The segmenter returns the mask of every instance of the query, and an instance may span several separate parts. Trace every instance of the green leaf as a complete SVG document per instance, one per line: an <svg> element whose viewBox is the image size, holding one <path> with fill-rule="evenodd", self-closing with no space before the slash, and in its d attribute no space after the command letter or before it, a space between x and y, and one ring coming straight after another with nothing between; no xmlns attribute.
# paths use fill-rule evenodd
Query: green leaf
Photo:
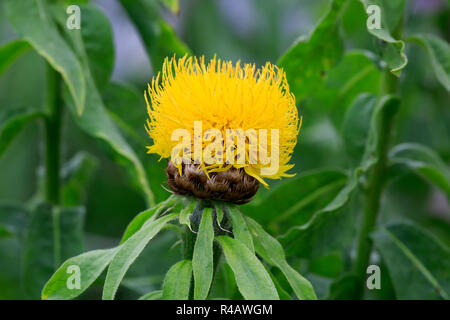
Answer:
<svg viewBox="0 0 450 320"><path fill-rule="evenodd" d="M241 242L246 245L249 250L254 253L255 251L252 236L249 231L247 224L242 215L239 209L236 205L231 205L227 207L229 211L232 220L233 230L233 235L235 239Z"/></svg>
<svg viewBox="0 0 450 320"><path fill-rule="evenodd" d="M161 300L162 298L162 290L157 290L146 294L140 297L138 300Z"/></svg>
<svg viewBox="0 0 450 320"><path fill-rule="evenodd" d="M191 221L190 219L196 207L197 203L196 201L191 199L189 203L186 207L181 210L179 217L179 223L187 226L192 230L191 225Z"/></svg>
<svg viewBox="0 0 450 320"><path fill-rule="evenodd" d="M450 92L450 45L444 40L434 35L428 34L419 34L408 38L408 41L416 42L417 43L424 47L430 59L433 70L437 78L446 89Z"/></svg>
<svg viewBox="0 0 450 320"><path fill-rule="evenodd" d="M135 150L140 150L146 145L151 143L142 123L147 116L145 106L144 95L133 87L116 83L110 83L102 89L102 94L106 108L110 117L121 131ZM167 165L165 161L157 161L160 159L155 155L149 155L143 152L139 154L141 161L152 163L152 165L145 166L146 173L149 178L149 184L157 202L167 198L167 191L160 185L166 182L165 170Z"/></svg>
<svg viewBox="0 0 450 320"><path fill-rule="evenodd" d="M387 266L394 285L396 294L398 299L450 299L450 293L450 250L432 237L411 224L395 224L385 227L381 227L371 235L375 245Z"/></svg>
<svg viewBox="0 0 450 320"><path fill-rule="evenodd" d="M397 113L400 106L400 102L399 98L391 95L386 95L379 98L373 110L370 120L370 125L366 143L364 155L360 167L367 169L379 160L380 154L379 155L380 144L387 143L389 138L387 135L390 129L385 127L386 124L391 125L392 121L390 121Z"/></svg>
<svg viewBox="0 0 450 320"><path fill-rule="evenodd" d="M9 42L4 45L0 47L0 75L17 59L23 54L30 48L29 44L25 41L17 40Z"/></svg>
<svg viewBox="0 0 450 320"><path fill-rule="evenodd" d="M0 238L8 236L16 236L20 239L22 239L25 230L28 222L29 212L24 208L20 206L5 204L0 204L0 229L3 231L0 231Z"/></svg>
<svg viewBox="0 0 450 320"><path fill-rule="evenodd" d="M177 204L180 199L175 196L170 196L167 200L156 205L151 208L144 211L140 213L130 222L125 231L120 243L123 243L138 231L139 231L146 222L150 220L153 220L158 217L159 214Z"/></svg>
<svg viewBox="0 0 450 320"><path fill-rule="evenodd" d="M53 273L63 261L83 251L83 233L84 209L77 207L78 208L63 209L45 204L40 204L31 215L29 224L26 231L24 248L23 267L23 275L24 287L26 292L30 298L39 298L43 286Z"/></svg>
<svg viewBox="0 0 450 320"><path fill-rule="evenodd" d="M109 82L114 66L114 45L112 29L108 19L98 8L93 5L87 4L80 4L81 19L80 29L67 30L71 36L72 41L77 41L77 46L82 46L87 56L80 56L80 60L87 62L97 88L101 89ZM57 3L52 7L55 18L62 27L66 29L67 14L66 9L69 4L65 3Z"/></svg>
<svg viewBox="0 0 450 320"><path fill-rule="evenodd" d="M103 292L103 300L113 300L117 290L126 272L148 243L169 221L177 217L177 214L169 214L158 219L145 223L140 230L123 243L111 262L106 277Z"/></svg>
<svg viewBox="0 0 450 320"><path fill-rule="evenodd" d="M380 8L380 15L381 23L380 28L367 28L369 33L386 43L385 47L382 51L382 57L394 75L399 76L402 69L406 66L408 61L404 49L405 45L404 41L395 39L392 35L402 22L402 18L406 1L404 0L361 0L361 1L367 13L368 6L375 5Z"/></svg>
<svg viewBox="0 0 450 320"><path fill-rule="evenodd" d="M4 153L9 145L20 132L24 126L33 120L37 118L44 118L44 113L32 109L24 108L20 108L18 109L7 109L0 113L0 156Z"/></svg>
<svg viewBox="0 0 450 320"><path fill-rule="evenodd" d="M65 99L67 104L76 124L85 132L89 135L98 139L103 142L114 157L116 162L124 166L133 183L144 195L149 205L154 205L154 196L149 186L145 171L139 159L133 150L123 137L106 110L101 97L98 91L88 65L88 57L89 53L84 42L79 32L73 32L64 27L63 29L66 35L71 41L78 56L82 62L82 67L85 77L87 90L86 101L86 111L81 115L77 113L73 101L65 94ZM62 15L65 12L60 10L55 13L57 17Z"/></svg>
<svg viewBox="0 0 450 320"><path fill-rule="evenodd" d="M192 263L195 284L194 291L194 299L199 300L203 300L207 298L213 277L213 248L214 234L212 216L212 208L205 208L203 211L194 248Z"/></svg>
<svg viewBox="0 0 450 320"><path fill-rule="evenodd" d="M304 224L292 227L284 234L278 238L282 245L288 255L294 254L298 257L305 257L316 258L337 249L341 249L345 244L350 242L353 238L352 211L347 206L353 193L357 187L359 178L363 170L358 168L349 179L346 185L337 195L334 199L323 208L315 212L313 216Z"/></svg>
<svg viewBox="0 0 450 320"><path fill-rule="evenodd" d="M290 294L282 287L276 278L270 271L266 266L266 270L270 276L275 286L280 299L281 300L292 300L292 298Z"/></svg>
<svg viewBox="0 0 450 320"><path fill-rule="evenodd" d="M127 170L134 185L142 191L147 201L151 206L154 202L153 194L149 186L145 171L140 161L134 152L125 140L109 116L97 91L88 70L86 76L88 88L88 93L86 99L86 104L88 107L81 116L76 113L71 101L66 100L76 123L81 129L91 136L96 138L105 143L109 150L115 158L118 163L123 165Z"/></svg>
<svg viewBox="0 0 450 320"><path fill-rule="evenodd" d="M349 108L346 113L343 125L342 132L345 147L348 155L354 166L358 165L361 161L365 152L366 144L370 130L372 115L377 102L377 97L374 95L363 93L358 95Z"/></svg>
<svg viewBox="0 0 450 320"><path fill-rule="evenodd" d="M300 101L311 94L325 82L328 70L332 68L342 57L344 49L344 44L339 31L339 23L346 0L332 0L328 11L309 37L300 37L293 45L279 60L278 65L285 70L291 90Z"/></svg>
<svg viewBox="0 0 450 320"><path fill-rule="evenodd" d="M160 0L162 4L163 4L173 12L171 13L178 14L179 14L180 9L179 6L179 0Z"/></svg>
<svg viewBox="0 0 450 320"><path fill-rule="evenodd" d="M162 295L162 300L188 300L192 274L192 262L189 260L182 260L170 268L164 280Z"/></svg>
<svg viewBox="0 0 450 320"><path fill-rule="evenodd" d="M435 151L425 146L414 143L403 143L393 148L389 155L389 159L390 165L395 167L398 166L405 167L439 187L450 197L450 171L447 166Z"/></svg>
<svg viewBox="0 0 450 320"><path fill-rule="evenodd" d="M87 90L82 68L78 60L68 45L59 34L56 26L53 22L52 18L45 1L39 0L26 0L22 1L10 0L5 0L4 3L9 20L14 28L22 39L30 43L33 48L49 62L51 66L61 74L75 102L76 113L81 114L85 108L86 91Z"/></svg>
<svg viewBox="0 0 450 320"><path fill-rule="evenodd" d="M141 147L149 143L146 132L142 124L143 119L147 116L144 106L145 106L145 101L142 94L132 87L123 84L115 83L109 83L102 91L102 95L109 114L111 118L126 136L131 141L137 146Z"/></svg>
<svg viewBox="0 0 450 320"><path fill-rule="evenodd" d="M279 297L275 287L269 275L262 264L250 250L243 244L239 241L227 236L220 236L216 238L220 243L223 249L227 262L233 271L239 290L245 299L252 300L278 300Z"/></svg>
<svg viewBox="0 0 450 320"><path fill-rule="evenodd" d="M85 152L79 152L67 163L64 166L61 171L61 176L63 184L61 190L62 198L61 203L66 207L79 205L83 203L87 194L87 189L94 172L98 166L98 160L93 156Z"/></svg>
<svg viewBox="0 0 450 320"><path fill-rule="evenodd" d="M186 54L190 54L189 48L182 42L178 38L173 28L162 20L159 16L157 3L156 1L134 0L120 0L120 2L125 9L138 30L149 55L153 69L153 73L155 74L161 70L163 62L166 57L171 57L175 55L181 57Z"/></svg>
<svg viewBox="0 0 450 320"><path fill-rule="evenodd" d="M265 231L256 221L250 218L247 218L248 225L253 235L255 242L256 252L265 260L270 264L280 269L285 276L298 298L302 300L306 299L309 300L313 300L317 299L313 288L310 282L301 275L287 263L283 248L279 242Z"/></svg>
<svg viewBox="0 0 450 320"><path fill-rule="evenodd" d="M101 250L95 250L87 252L69 259L63 263L48 281L45 286L42 292L42 299L57 300L73 299L82 293L96 280L111 261L119 248L119 247ZM68 283L75 274L71 273L69 267L74 266L79 267L81 279L79 289L71 287L69 289Z"/></svg>
<svg viewBox="0 0 450 320"><path fill-rule="evenodd" d="M347 181L347 175L341 171L325 169L322 170L306 172L292 179L286 180L274 187L262 198L256 199L248 204L241 207L244 213L260 221L263 225L268 224L276 231L285 231L289 227L307 222L316 211L322 208L334 198Z"/></svg>
<svg viewBox="0 0 450 320"><path fill-rule="evenodd" d="M326 87L332 88L336 91L336 95L331 102L333 105L332 109L337 113L343 113L344 110L347 110L351 102L355 99L357 95L363 92L377 94L381 91L381 72L375 61L375 58L371 52L359 50L347 51L337 66L330 70L326 84Z"/></svg>

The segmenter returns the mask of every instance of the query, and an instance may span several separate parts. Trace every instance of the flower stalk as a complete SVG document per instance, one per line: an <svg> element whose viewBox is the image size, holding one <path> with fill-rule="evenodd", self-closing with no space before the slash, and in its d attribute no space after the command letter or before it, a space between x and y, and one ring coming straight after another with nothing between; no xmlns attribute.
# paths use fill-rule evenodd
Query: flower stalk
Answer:
<svg viewBox="0 0 450 320"><path fill-rule="evenodd" d="M59 204L60 198L60 181L59 177L60 163L60 152L61 130L62 109L61 84L61 75L48 64L47 65L47 77L46 100L47 115L45 121L45 153L46 151L45 165L46 185L45 196L47 201L55 205Z"/></svg>
<svg viewBox="0 0 450 320"><path fill-rule="evenodd" d="M357 243L357 250L355 264L355 271L359 285L358 292L359 299L363 297L365 285L365 281L367 268L370 262L370 256L372 251L373 245L370 235L374 230L376 226L380 206L381 198L386 182L386 176L388 164L388 154L394 126L396 113L389 112L384 114L381 119L381 128L376 151L378 158L377 162L369 175L361 223L361 228ZM383 85L384 94L395 94L398 92L399 78L392 74L389 69L384 72ZM397 39L401 39L403 31L403 16L400 20L396 29L393 33L393 37Z"/></svg>

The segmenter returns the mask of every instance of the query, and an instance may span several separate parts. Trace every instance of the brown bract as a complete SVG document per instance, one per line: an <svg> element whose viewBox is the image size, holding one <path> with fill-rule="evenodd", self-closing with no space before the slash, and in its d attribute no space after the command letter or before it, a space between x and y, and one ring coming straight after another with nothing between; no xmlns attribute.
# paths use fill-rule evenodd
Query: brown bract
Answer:
<svg viewBox="0 0 450 320"><path fill-rule="evenodd" d="M232 168L226 171L209 173L209 179L203 170L198 170L198 164L183 164L181 177L178 170L170 160L167 165L166 174L169 186L175 194L186 195L191 195L203 199L226 201L241 204L249 202L256 193L259 187L259 181L245 173L243 169Z"/></svg>

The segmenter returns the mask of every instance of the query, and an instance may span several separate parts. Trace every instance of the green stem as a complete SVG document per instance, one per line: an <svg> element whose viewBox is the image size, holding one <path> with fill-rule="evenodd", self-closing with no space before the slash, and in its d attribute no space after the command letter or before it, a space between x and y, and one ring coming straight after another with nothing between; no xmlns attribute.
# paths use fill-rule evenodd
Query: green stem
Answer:
<svg viewBox="0 0 450 320"><path fill-rule="evenodd" d="M381 123L381 129L376 150L378 159L376 164L369 174L368 185L366 192L364 207L361 223L361 227L357 244L357 251L355 265L355 272L358 279L359 286L358 291L359 298L363 298L366 276L366 271L369 264L373 245L369 235L374 231L377 221L380 205L380 201L385 184L388 161L388 155L395 117L393 113L382 114ZM398 78L393 75L388 69L384 76L384 90L386 94L395 94L398 89Z"/></svg>
<svg viewBox="0 0 450 320"><path fill-rule="evenodd" d="M61 127L61 120L62 112L61 107L62 103L61 94L61 78L58 72L53 69L48 63L47 65L47 84L46 101L47 115L45 123L45 140L46 156L45 160L46 170L46 199L48 202L56 205L59 204L60 194L60 181L59 177L60 167L60 149Z"/></svg>

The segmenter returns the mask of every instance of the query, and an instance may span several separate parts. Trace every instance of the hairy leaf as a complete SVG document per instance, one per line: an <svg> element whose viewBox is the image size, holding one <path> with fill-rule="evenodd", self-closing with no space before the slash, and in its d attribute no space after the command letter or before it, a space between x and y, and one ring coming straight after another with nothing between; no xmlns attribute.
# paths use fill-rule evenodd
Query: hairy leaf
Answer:
<svg viewBox="0 0 450 320"><path fill-rule="evenodd" d="M223 249L227 263L228 263L233 271L239 290L245 299L254 300L278 300L279 297L275 287L269 275L262 264L250 250L243 244L239 241L227 236L219 236L217 238Z"/></svg>
<svg viewBox="0 0 450 320"><path fill-rule="evenodd" d="M87 252L69 259L62 264L46 284L42 292L42 299L57 300L61 300L72 299L78 296L86 290L100 275L111 261L120 247L110 249L96 250ZM79 268L80 274L80 289L73 286L68 287L68 283L75 284L71 278L76 275L76 271L70 271L73 267Z"/></svg>
<svg viewBox="0 0 450 320"><path fill-rule="evenodd" d="M163 300L188 300L192 274L192 262L189 260L182 260L171 267L166 275L163 286L162 297Z"/></svg>
<svg viewBox="0 0 450 320"><path fill-rule="evenodd" d="M283 248L279 242L265 231L256 221L250 218L247 218L248 225L253 235L255 242L256 252L265 260L272 265L279 268L285 276L295 293L299 299L315 300L316 296L313 288L310 282L301 275L287 263Z"/></svg>
<svg viewBox="0 0 450 320"><path fill-rule="evenodd" d="M450 299L450 291L450 250L429 235L423 232L415 226L407 224L396 224L385 227L380 227L372 236L375 246L381 254L387 266L394 285L397 298L402 299Z"/></svg>
<svg viewBox="0 0 450 320"><path fill-rule="evenodd" d="M212 217L212 208L205 208L203 211L195 243L193 254L192 264L195 284L194 291L194 299L199 300L203 300L207 298L213 277L213 249L214 233Z"/></svg>
<svg viewBox="0 0 450 320"><path fill-rule="evenodd" d="M126 272L148 243L170 220L176 218L177 214L169 214L153 221L149 221L143 225L141 229L123 243L111 262L106 277L103 292L103 300L110 300L114 299L117 290Z"/></svg>
<svg viewBox="0 0 450 320"><path fill-rule="evenodd" d="M245 244L250 251L255 252L252 236L249 231L247 224L242 215L238 207L234 205L228 207L232 221L233 229L233 234L234 238Z"/></svg>
<svg viewBox="0 0 450 320"><path fill-rule="evenodd" d="M138 231L139 231L146 222L150 220L154 220L161 213L175 205L179 200L176 196L170 196L167 200L156 205L151 208L144 211L138 214L128 225L121 240L121 243L125 242L128 239Z"/></svg>

